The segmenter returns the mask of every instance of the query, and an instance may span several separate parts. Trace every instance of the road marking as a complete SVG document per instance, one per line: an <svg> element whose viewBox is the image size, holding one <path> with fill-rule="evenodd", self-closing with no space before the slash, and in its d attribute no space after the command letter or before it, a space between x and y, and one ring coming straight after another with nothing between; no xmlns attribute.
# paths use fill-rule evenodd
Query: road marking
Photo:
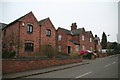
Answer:
<svg viewBox="0 0 120 80"><path fill-rule="evenodd" d="M74 78L79 78L89 74L92 73L91 71L89 72L84 74L76 77Z"/></svg>
<svg viewBox="0 0 120 80"><path fill-rule="evenodd" d="M104 67L107 67L111 65L116 63L117 62L113 62L113 63L105 65Z"/></svg>

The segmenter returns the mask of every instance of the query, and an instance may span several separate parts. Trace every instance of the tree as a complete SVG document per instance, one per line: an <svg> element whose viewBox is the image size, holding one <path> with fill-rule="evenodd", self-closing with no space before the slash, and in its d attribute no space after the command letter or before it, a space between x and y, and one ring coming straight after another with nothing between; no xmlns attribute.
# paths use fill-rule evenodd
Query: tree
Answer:
<svg viewBox="0 0 120 80"><path fill-rule="evenodd" d="M102 49L107 49L107 37L105 33L106 32L103 32L102 37L101 46L102 44Z"/></svg>

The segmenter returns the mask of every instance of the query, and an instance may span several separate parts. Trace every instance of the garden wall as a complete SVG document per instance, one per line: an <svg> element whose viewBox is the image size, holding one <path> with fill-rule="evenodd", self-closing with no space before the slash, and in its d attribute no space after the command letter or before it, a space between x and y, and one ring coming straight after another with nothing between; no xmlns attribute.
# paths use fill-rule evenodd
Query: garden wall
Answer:
<svg viewBox="0 0 120 80"><path fill-rule="evenodd" d="M38 69L47 67L59 65L72 63L81 62L82 62L82 57L80 58L76 58L62 59L41 59L43 60L39 59L35 59L37 60L33 59L35 60L29 59L30 60L26 59L27 60L23 59L3 59L2 62L2 71L3 75L5 73L11 73L23 71L35 69Z"/></svg>

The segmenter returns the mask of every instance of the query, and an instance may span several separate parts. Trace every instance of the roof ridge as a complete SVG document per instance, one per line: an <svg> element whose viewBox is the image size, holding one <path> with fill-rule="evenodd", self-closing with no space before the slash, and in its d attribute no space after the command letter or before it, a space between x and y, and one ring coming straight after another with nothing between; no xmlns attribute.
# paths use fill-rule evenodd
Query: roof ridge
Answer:
<svg viewBox="0 0 120 80"><path fill-rule="evenodd" d="M3 29L8 26L16 22L27 15L33 12L31 10L30 12L22 16L17 19L16 19L12 22L6 25Z"/></svg>

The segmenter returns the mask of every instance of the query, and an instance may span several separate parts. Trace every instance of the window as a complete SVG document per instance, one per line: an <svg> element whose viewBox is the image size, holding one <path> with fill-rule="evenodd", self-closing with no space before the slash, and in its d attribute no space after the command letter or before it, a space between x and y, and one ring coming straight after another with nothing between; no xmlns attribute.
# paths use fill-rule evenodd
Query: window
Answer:
<svg viewBox="0 0 120 80"><path fill-rule="evenodd" d="M32 43L25 43L25 51L28 52L32 52L34 49L34 44Z"/></svg>
<svg viewBox="0 0 120 80"><path fill-rule="evenodd" d="M27 33L32 33L33 31L33 26L29 24L28 26L27 24Z"/></svg>
<svg viewBox="0 0 120 80"><path fill-rule="evenodd" d="M62 38L62 35L58 35L58 40L59 42Z"/></svg>
<svg viewBox="0 0 120 80"><path fill-rule="evenodd" d="M92 47L90 47L90 51L92 51Z"/></svg>
<svg viewBox="0 0 120 80"><path fill-rule="evenodd" d="M52 30L48 29L46 31L46 36L50 37L51 35L51 31Z"/></svg>
<svg viewBox="0 0 120 80"><path fill-rule="evenodd" d="M61 46L59 44L58 49L58 51L61 52Z"/></svg>
<svg viewBox="0 0 120 80"><path fill-rule="evenodd" d="M98 41L98 45L100 45L100 41Z"/></svg>
<svg viewBox="0 0 120 80"><path fill-rule="evenodd" d="M77 44L75 49L77 50L75 51L79 51L79 46Z"/></svg>
<svg viewBox="0 0 120 80"><path fill-rule="evenodd" d="M6 34L6 28L4 31L4 37Z"/></svg>
<svg viewBox="0 0 120 80"><path fill-rule="evenodd" d="M82 50L85 50L85 46L82 46Z"/></svg>
<svg viewBox="0 0 120 80"><path fill-rule="evenodd" d="M84 36L82 34L82 41L84 41Z"/></svg>
<svg viewBox="0 0 120 80"><path fill-rule="evenodd" d="M98 51L101 52L101 51L100 47Z"/></svg>
<svg viewBox="0 0 120 80"><path fill-rule="evenodd" d="M92 42L92 38L90 38L90 42Z"/></svg>

